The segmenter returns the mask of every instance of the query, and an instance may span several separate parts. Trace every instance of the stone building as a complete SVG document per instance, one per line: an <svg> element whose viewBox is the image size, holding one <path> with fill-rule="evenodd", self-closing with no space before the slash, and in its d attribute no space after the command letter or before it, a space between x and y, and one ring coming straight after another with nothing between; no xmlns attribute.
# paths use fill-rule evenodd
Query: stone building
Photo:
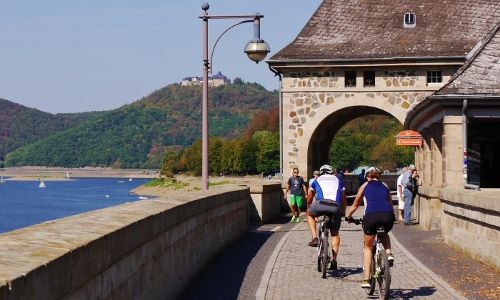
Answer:
<svg viewBox="0 0 500 300"><path fill-rule="evenodd" d="M367 0L351 1L325 0L320 6L293 42L273 55L267 62L282 78L280 86L280 104L282 120L282 171L287 176L293 168L298 167L310 177L313 170L328 161L328 150L335 133L350 120L368 114L383 114L393 116L403 124L409 111L444 85L464 62L466 56L478 41L488 33L494 25L494 21L500 19L500 9L497 1L443 1L394 1L384 0L375 2Z"/></svg>
<svg viewBox="0 0 500 300"><path fill-rule="evenodd" d="M500 22L468 55L465 63L445 86L412 109L406 118L405 126L420 131L424 139L424 144L416 150L416 165L423 173L426 182L419 191L419 203L420 222L424 228L432 229L441 228L445 241L496 267L500 267L500 258L498 251L500 236L500 151Z"/></svg>
<svg viewBox="0 0 500 300"><path fill-rule="evenodd" d="M500 267L500 257L497 253L500 239L500 193L496 190L470 190L465 187L500 187L499 174L499 92L498 23L500 19L500 3L496 0L415 0L388 1L358 0L354 1L324 0L296 38L267 61L272 71L280 76L281 156L282 173L287 177L295 166L309 177L321 164L328 163L328 151L336 132L352 119L369 114L381 114L394 117L409 129L417 131L424 137L424 144L416 149L416 163L424 180L415 208L420 225L428 229L441 229L445 241L496 267ZM464 149L467 155L464 170Z"/></svg>
<svg viewBox="0 0 500 300"><path fill-rule="evenodd" d="M466 63L458 70L447 84L411 110L406 118L405 126L421 132L425 140L423 147L417 149L417 165L425 172L426 176L433 185L461 186L465 184L469 188L496 188L500 187L500 137L500 22L493 29L469 54ZM443 156L447 164L442 164Z"/></svg>
<svg viewBox="0 0 500 300"><path fill-rule="evenodd" d="M231 80L224 75L219 71L218 73L212 76L209 76L208 81L208 85L214 87L215 87L232 83L231 82ZM187 77L183 78L181 82L181 86L185 86L198 85L200 86L203 85L203 78L194 76L195 77Z"/></svg>

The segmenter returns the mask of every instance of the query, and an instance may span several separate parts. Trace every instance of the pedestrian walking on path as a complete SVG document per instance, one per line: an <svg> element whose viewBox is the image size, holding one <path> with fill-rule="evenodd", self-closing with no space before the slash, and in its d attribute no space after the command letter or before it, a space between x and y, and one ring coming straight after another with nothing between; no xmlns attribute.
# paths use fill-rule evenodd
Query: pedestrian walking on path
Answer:
<svg viewBox="0 0 500 300"><path fill-rule="evenodd" d="M287 185L285 192L285 198L290 191L289 199L289 203L292 214L292 217L290 222L294 223L300 222L300 209L304 204L304 197L307 193L305 182L303 178L299 174L299 168L293 168L292 175L289 179Z"/></svg>

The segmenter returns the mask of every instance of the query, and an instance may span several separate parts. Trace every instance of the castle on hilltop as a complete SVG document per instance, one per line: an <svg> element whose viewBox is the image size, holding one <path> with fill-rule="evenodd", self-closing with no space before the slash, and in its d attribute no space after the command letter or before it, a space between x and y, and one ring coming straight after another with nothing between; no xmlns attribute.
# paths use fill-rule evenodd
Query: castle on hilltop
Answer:
<svg viewBox="0 0 500 300"><path fill-rule="evenodd" d="M229 84L231 83L231 80L219 71L218 73L212 76L209 76L208 81L208 86L216 87L219 86ZM185 86L200 85L200 87L203 83L203 78L194 76L195 77L187 77L183 78L181 82L181 86Z"/></svg>

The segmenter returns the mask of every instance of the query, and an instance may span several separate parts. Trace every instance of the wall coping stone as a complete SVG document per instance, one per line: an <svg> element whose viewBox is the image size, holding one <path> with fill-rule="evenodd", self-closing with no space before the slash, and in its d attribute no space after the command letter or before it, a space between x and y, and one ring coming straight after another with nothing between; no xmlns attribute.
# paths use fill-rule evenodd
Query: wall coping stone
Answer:
<svg viewBox="0 0 500 300"><path fill-rule="evenodd" d="M46 222L0 234L0 243L2 251L0 251L0 287L44 266L61 258L68 253L82 249L92 243L112 243L114 239L126 239L131 248L141 245L159 235L167 229L193 216L232 201L226 194L235 193L241 198L249 193L249 187L233 186L220 186L207 191L195 191L176 196L131 202ZM132 227L139 222L151 222L150 230L136 234L121 234L120 232L123 228ZM113 257L105 257L93 266L91 272L102 269L102 265L113 264ZM160 214L169 214L168 218L164 218L165 222L159 222L153 217ZM123 253L117 256L121 257Z"/></svg>
<svg viewBox="0 0 500 300"><path fill-rule="evenodd" d="M250 188L250 192L251 194L256 193L266 193L278 191L281 191L282 187L283 186L279 183L265 183L263 184L254 184L246 185Z"/></svg>
<svg viewBox="0 0 500 300"><path fill-rule="evenodd" d="M469 190L464 188L444 188L440 190L439 195L440 199L447 202L455 203L480 209L490 211L495 214L500 214L500 201L498 201L500 198L500 189L484 189L480 191L473 190Z"/></svg>

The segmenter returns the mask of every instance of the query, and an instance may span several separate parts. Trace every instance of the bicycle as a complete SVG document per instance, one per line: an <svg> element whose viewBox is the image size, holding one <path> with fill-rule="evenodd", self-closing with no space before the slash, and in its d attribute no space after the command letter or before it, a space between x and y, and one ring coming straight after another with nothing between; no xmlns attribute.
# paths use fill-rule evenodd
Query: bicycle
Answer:
<svg viewBox="0 0 500 300"><path fill-rule="evenodd" d="M318 234L319 242L317 248L317 268L318 272L322 272L322 278L326 278L326 271L331 258L329 253L331 252L329 243L330 227L330 215L323 215L319 222L319 230Z"/></svg>
<svg viewBox="0 0 500 300"><path fill-rule="evenodd" d="M389 299L391 279L390 267L393 267L389 263L388 256L382 244L381 240L381 236L386 234L383 226L377 226L376 235L372 251L372 260L370 274L371 274L370 281L370 288L367 288L366 291L368 295L373 295L376 287L379 295L379 299L383 299L385 300ZM361 219L357 219L347 220L348 222L352 222L358 225L363 221L362 217Z"/></svg>

